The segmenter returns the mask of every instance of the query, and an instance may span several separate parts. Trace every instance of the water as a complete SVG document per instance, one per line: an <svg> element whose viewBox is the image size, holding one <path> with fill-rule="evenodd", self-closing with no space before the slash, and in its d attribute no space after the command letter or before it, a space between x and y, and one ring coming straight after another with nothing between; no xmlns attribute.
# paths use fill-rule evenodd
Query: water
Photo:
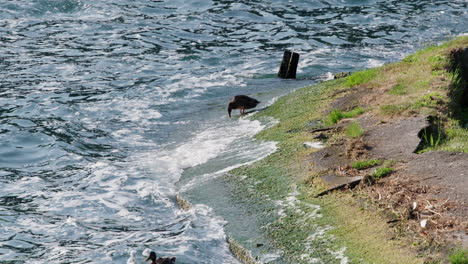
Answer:
<svg viewBox="0 0 468 264"><path fill-rule="evenodd" d="M313 81L285 81L274 78L283 50L289 48L301 53L299 77L324 75L328 72L353 71L397 60L419 47L446 39L464 32L468 18L468 4L465 0L455 1L336 1L261 1L160 1L138 0L103 1L75 0L47 0L27 1L14 0L0 2L0 196L0 262L25 263L143 263L142 251L149 248L161 254L178 256L178 263L239 263L229 251L223 226L227 223L206 205L197 204L189 211L180 210L174 200L177 193L220 176L229 169L263 157L276 149L273 142L253 142L252 136L269 124L237 118L228 119L226 111L226 102L235 94L250 94L263 102L259 107L264 107L275 98ZM190 168L196 172L197 166L208 163L210 170L202 169L183 181L183 171Z"/></svg>

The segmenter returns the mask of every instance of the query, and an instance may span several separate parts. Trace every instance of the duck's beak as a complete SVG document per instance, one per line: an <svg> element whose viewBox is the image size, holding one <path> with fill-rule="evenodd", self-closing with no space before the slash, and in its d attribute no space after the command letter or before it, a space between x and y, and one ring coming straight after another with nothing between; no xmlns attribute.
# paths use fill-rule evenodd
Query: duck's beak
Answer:
<svg viewBox="0 0 468 264"><path fill-rule="evenodd" d="M150 257L149 255L145 261L146 262L152 259Z"/></svg>

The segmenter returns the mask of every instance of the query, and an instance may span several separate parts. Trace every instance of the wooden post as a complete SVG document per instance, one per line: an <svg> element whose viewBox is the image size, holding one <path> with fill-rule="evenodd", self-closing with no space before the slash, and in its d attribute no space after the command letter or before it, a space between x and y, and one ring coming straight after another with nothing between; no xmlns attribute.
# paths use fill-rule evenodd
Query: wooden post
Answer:
<svg viewBox="0 0 468 264"><path fill-rule="evenodd" d="M288 50L285 50L283 57L283 59L279 70L278 75L279 78L288 79L295 79L296 77L297 66L299 61L299 54L297 53L292 52Z"/></svg>

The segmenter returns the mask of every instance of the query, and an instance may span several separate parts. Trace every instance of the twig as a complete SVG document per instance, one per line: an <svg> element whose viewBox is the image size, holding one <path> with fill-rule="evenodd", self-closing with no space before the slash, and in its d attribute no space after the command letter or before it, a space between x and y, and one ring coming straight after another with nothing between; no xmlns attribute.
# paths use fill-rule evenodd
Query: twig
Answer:
<svg viewBox="0 0 468 264"><path fill-rule="evenodd" d="M323 131L327 131L333 129L333 127L329 127L327 128L321 128L310 131L310 133L320 132Z"/></svg>
<svg viewBox="0 0 468 264"><path fill-rule="evenodd" d="M426 208L426 210L434 214L438 214L436 215L443 216L441 214L431 209Z"/></svg>
<svg viewBox="0 0 468 264"><path fill-rule="evenodd" d="M381 193L378 191L377 192L379 196L378 199L380 201L382 197Z"/></svg>
<svg viewBox="0 0 468 264"><path fill-rule="evenodd" d="M450 199L449 197L446 201L439 205L440 206L442 206L447 203Z"/></svg>

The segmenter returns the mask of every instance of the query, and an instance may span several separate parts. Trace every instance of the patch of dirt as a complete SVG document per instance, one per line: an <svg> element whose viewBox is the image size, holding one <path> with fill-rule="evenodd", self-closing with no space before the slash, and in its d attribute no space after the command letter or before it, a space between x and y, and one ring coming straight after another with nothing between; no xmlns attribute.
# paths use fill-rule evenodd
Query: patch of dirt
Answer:
<svg viewBox="0 0 468 264"><path fill-rule="evenodd" d="M314 169L318 172L332 169L333 171L336 167L349 165L348 159L346 158L345 149L343 145L333 145L328 147L324 148L310 154L310 161L314 165Z"/></svg>
<svg viewBox="0 0 468 264"><path fill-rule="evenodd" d="M351 139L353 140L348 140L346 144L346 157L349 159L354 161L364 159L368 157L368 153L372 148L361 139Z"/></svg>
<svg viewBox="0 0 468 264"><path fill-rule="evenodd" d="M365 89L361 89L351 88L352 89L348 89L340 91L331 96L335 96L339 93L351 92L339 98L332 102L329 108L330 111L334 110L332 109L337 109L343 111L347 111L352 109L358 105L360 104L359 101L366 93Z"/></svg>
<svg viewBox="0 0 468 264"><path fill-rule="evenodd" d="M435 152L427 152L417 155L417 157L408 162L407 166L401 172L416 180L419 180L423 184L431 186L437 186L439 190L435 195L437 198L446 199L453 201L457 201L459 208L455 211L449 212L455 216L463 217L468 221L468 153L461 153L437 151Z"/></svg>

